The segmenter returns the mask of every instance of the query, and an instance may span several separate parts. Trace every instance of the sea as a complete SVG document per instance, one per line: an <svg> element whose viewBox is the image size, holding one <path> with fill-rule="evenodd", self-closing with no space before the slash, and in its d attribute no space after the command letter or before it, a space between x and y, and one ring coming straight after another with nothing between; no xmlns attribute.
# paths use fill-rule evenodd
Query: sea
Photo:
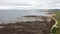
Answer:
<svg viewBox="0 0 60 34"><path fill-rule="evenodd" d="M13 9L9 9L7 10L0 10L0 23L14 23L18 21L20 19L17 19L21 16L33 15L40 16L47 16L49 15L45 13L48 13L48 11L44 9L43 10L41 9L37 9L25 10L23 9L19 10Z"/></svg>

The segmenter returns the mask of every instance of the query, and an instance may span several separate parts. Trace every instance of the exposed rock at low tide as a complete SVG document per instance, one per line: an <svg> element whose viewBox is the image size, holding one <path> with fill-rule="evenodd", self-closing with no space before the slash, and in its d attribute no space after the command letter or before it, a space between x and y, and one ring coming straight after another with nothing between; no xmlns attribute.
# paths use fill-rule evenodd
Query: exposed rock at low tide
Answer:
<svg viewBox="0 0 60 34"><path fill-rule="evenodd" d="M51 27L55 24L55 20L52 19L52 18L41 16L24 16L24 18L23 17L19 20L24 19L28 19L25 21L24 21L13 23L4 24L0 24L0 26L3 28L0 28L0 34L50 34ZM31 21L30 22L30 20L31 20Z"/></svg>

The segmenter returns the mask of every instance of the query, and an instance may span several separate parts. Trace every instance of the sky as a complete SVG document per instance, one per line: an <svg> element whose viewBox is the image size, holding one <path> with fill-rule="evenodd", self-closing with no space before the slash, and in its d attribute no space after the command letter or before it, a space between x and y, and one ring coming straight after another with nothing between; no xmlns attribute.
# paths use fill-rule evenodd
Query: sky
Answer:
<svg viewBox="0 0 60 34"><path fill-rule="evenodd" d="M0 9L60 9L60 0L0 0Z"/></svg>

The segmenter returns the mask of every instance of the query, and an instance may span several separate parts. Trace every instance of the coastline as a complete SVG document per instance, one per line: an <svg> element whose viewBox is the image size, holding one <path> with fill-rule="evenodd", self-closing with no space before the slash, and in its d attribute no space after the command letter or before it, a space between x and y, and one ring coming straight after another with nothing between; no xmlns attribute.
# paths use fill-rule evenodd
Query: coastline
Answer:
<svg viewBox="0 0 60 34"><path fill-rule="evenodd" d="M43 17L40 17L38 18L38 16L25 16L29 21L26 21L26 22L16 22L16 23L9 23L4 25L4 27L0 29L1 31L0 33L3 31L3 32L5 32L5 30L6 30L6 32L11 32L12 33L11 31L13 31L13 33L19 32L19 33L22 33L23 32L24 34L29 32L29 33L36 33L37 34L39 33L40 34L41 33L42 34L43 33L43 34L50 34L51 29L53 29L53 27L55 27L57 23L54 22L58 22L53 18L52 17L45 17L43 16ZM39 18L42 18L43 19L43 21L38 20ZM34 18L33 21L30 21L30 20L32 20L32 18ZM30 19L28 19L29 17ZM9 28L9 30L7 28ZM15 29L15 31L13 29ZM51 18L51 21L50 21ZM21 29L18 29L21 28ZM11 30L11 31L8 31ZM4 30L4 29L6 29ZM24 18L23 18L24 19ZM47 20L48 20L48 21ZM1 25L2 26L2 25ZM5 34L5 33L4 34Z"/></svg>

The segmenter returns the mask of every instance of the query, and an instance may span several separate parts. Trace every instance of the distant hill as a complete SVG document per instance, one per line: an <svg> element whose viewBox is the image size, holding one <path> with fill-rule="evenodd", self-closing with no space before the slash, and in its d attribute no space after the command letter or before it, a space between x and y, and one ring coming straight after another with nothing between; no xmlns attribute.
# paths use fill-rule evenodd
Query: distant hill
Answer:
<svg viewBox="0 0 60 34"><path fill-rule="evenodd" d="M49 9L49 11L55 12L59 12L60 10L60 9Z"/></svg>

